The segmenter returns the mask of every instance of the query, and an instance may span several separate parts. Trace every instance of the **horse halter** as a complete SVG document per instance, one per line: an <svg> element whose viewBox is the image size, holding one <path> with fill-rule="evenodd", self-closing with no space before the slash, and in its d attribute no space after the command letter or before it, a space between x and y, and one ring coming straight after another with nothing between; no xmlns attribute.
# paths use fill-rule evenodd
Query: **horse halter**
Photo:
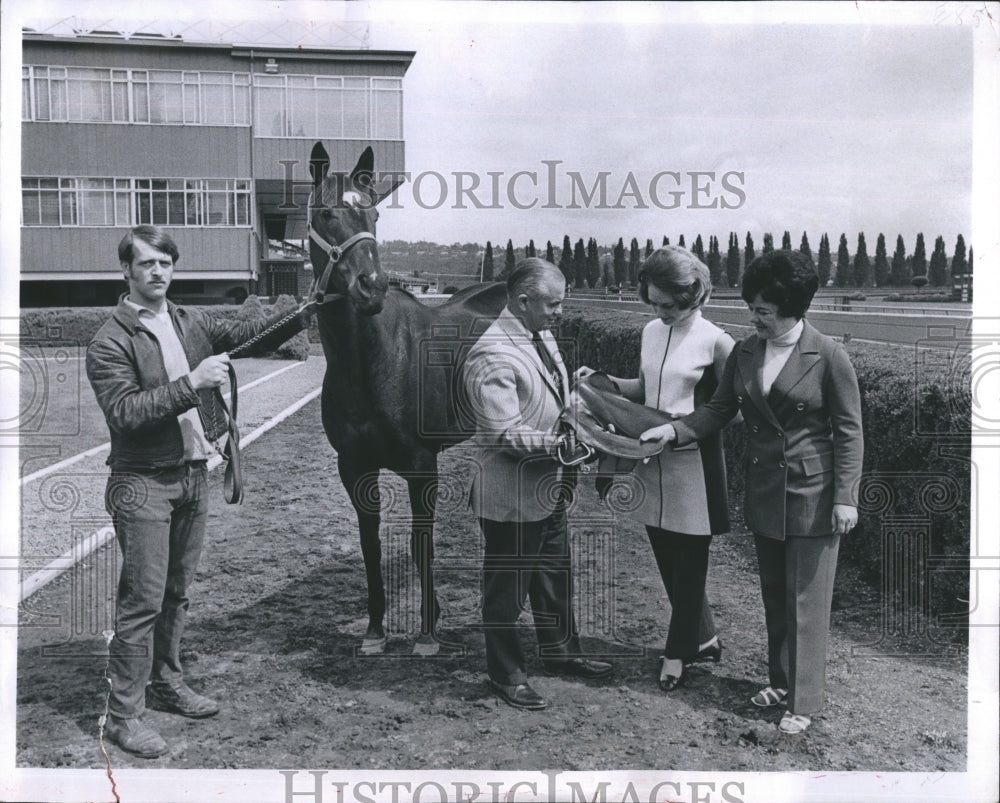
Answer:
<svg viewBox="0 0 1000 803"><path fill-rule="evenodd" d="M314 281L310 293L316 304L320 305L338 300L346 296L341 293L327 293L326 288L334 268L347 254L354 246L365 240L377 240L371 232L365 231L358 232L341 243L331 243L321 236L312 225L312 209L311 205L307 210L309 239L320 247L326 255L326 264L320 276L317 272L314 264Z"/></svg>

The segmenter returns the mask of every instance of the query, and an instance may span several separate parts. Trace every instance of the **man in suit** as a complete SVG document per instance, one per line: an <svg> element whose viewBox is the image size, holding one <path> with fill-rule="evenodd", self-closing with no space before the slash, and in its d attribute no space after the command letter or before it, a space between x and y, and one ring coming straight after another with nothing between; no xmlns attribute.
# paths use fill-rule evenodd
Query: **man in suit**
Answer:
<svg viewBox="0 0 1000 803"><path fill-rule="evenodd" d="M483 610L489 683L498 696L513 707L535 710L545 708L547 703L529 684L516 626L526 595L530 600L541 657L547 671L594 679L611 673L612 664L583 658L572 614L572 577L566 513L574 479L555 456L563 436L558 433L558 420L569 391L567 372L550 330L558 324L565 292L565 278L554 264L532 257L518 263L507 280L508 304L471 350L464 368L464 383L475 420L478 469L469 501L479 520L485 540L483 576Z"/></svg>

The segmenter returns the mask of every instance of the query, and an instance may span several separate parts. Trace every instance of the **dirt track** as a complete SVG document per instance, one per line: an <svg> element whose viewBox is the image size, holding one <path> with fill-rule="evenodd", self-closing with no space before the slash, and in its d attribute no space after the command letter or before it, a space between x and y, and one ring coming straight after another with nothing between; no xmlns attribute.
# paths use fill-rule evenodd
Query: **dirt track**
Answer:
<svg viewBox="0 0 1000 803"><path fill-rule="evenodd" d="M654 682L667 619L666 601L645 537L636 525L611 520L585 481L571 521L578 580L578 615L585 649L616 656L617 671L608 681L584 682L543 676L536 659L529 666L533 684L551 703L541 715L517 711L495 700L485 687L483 638L479 630L479 534L466 510L462 447L446 452L436 548L442 635L458 648L432 659L409 656L416 621L408 558L404 485L393 476L382 481L387 507L384 530L391 626L396 632L384 657L355 656L365 624L363 569L352 513L336 474L334 452L317 436L319 414L316 400L253 445L246 453L247 502L239 508L222 504L221 475L213 473L210 536L194 591L185 655L191 684L219 698L223 712L200 723L157 712L147 714L173 748L155 762L138 760L110 746L114 767L233 768L306 767L429 769L611 769L962 771L966 754L966 652L926 640L879 645L880 609L877 596L849 577L839 578L828 667L828 706L804 738L779 738L774 726L781 712L759 711L747 701L765 678L764 629L752 549L742 530L713 542L709 593L726 648L722 663L697 668L688 687L665 696ZM87 571L61 578L31 599L22 617L19 647L17 765L29 767L103 767L95 730L104 702L99 690L101 639L73 620L82 588L91 590L89 621L110 611L112 584L107 582L109 551L88 561ZM53 625L47 614L61 615L61 625Z"/></svg>

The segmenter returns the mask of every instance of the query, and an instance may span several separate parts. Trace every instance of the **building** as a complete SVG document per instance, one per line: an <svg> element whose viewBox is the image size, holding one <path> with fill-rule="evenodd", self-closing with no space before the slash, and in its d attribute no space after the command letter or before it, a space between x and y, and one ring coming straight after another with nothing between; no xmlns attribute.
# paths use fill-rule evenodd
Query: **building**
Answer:
<svg viewBox="0 0 1000 803"><path fill-rule="evenodd" d="M306 293L312 270L297 247L306 236L309 152L317 139L323 142L334 168L351 169L365 146L373 146L377 170L404 170L402 81L414 52L199 42L175 35L91 31L63 36L27 30L23 31L21 306L112 305L124 288L116 255L117 242L128 227L145 222L169 228L182 253L170 295L190 303L240 302L249 294Z"/></svg>

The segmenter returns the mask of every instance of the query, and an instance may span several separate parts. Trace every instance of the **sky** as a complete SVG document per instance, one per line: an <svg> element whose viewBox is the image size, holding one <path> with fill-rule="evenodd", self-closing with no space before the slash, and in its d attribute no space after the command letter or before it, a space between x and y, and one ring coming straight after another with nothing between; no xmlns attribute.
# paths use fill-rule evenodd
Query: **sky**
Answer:
<svg viewBox="0 0 1000 803"><path fill-rule="evenodd" d="M929 250L940 233L951 251L958 233L970 240L973 110L973 29L978 19L969 11L943 11L948 4L896 5L888 15L881 4L769 4L372 2L151 4L143 3L143 27L156 29L156 16L254 20L304 31L307 25L343 21L366 26L370 48L416 51L404 81L404 135L409 178L381 217L378 238L416 241L538 244L593 237L602 245L637 236L638 241L718 236L725 250L729 232L752 233L758 247L766 230L778 239L788 229L796 246L805 231L814 250L825 232L835 246L844 232L853 252L862 231L873 254L878 233L886 233L890 253L900 233L911 251L917 232L924 232ZM28 4L38 20L72 15L121 19L123 12L107 3L39 2Z"/></svg>
<svg viewBox="0 0 1000 803"><path fill-rule="evenodd" d="M873 253L878 232L887 234L890 252L899 233L911 251L917 231L930 241L942 234L950 251L959 232L969 239L972 171L973 53L971 28L966 25L841 25L703 22L706 15L683 7L687 21L676 24L677 6L640 4L642 13L632 14L630 6L600 4L597 14L557 14L555 20L531 21L530 4L517 4L498 20L442 13L415 19L375 19L370 27L371 47L417 51L404 82L406 163L413 180L398 191L399 206L382 214L379 238L522 243L595 236L602 245L623 238L653 239L717 235L725 249L729 231L754 234L791 232L796 247L804 230L815 250L824 232L836 243L843 231L853 251L861 231ZM588 189L606 172L607 200L572 203L572 171ZM457 191L455 172L470 171L482 179L476 196L490 208L477 208ZM493 202L489 172L501 172L499 203ZM536 173L513 180L513 202L506 191L518 170Z"/></svg>

